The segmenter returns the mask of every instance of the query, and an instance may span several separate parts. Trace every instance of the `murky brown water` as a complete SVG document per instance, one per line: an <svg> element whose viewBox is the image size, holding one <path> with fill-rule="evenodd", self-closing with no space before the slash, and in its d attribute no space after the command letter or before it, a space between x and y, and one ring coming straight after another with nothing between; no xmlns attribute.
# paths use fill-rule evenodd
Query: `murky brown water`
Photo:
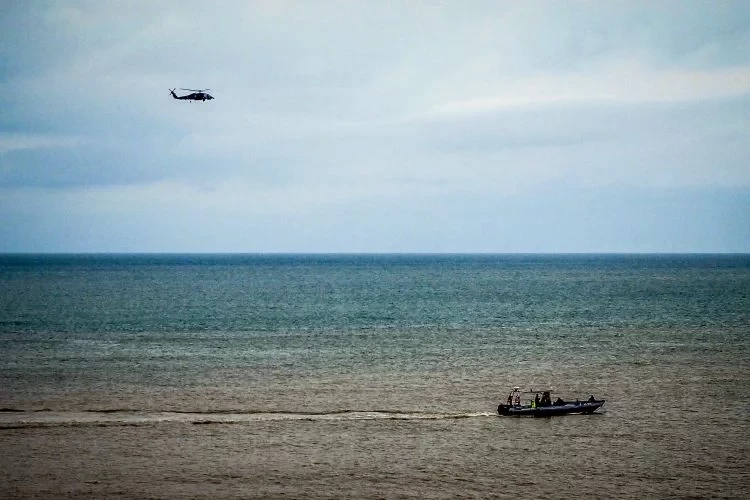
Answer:
<svg viewBox="0 0 750 500"><path fill-rule="evenodd" d="M750 476L750 419L750 378L744 362L732 367L667 363L662 366L612 367L596 373L578 370L578 381L602 389L597 395L608 398L601 414L543 419L498 417L492 412L496 401L490 398L456 397L465 404L464 412L443 413L419 410L420 394L410 402L403 393L397 398L405 412L286 413L262 412L175 413L171 412L82 412L64 411L9 413L0 414L0 447L3 451L0 493L2 497L57 497L64 495L99 497L305 497L424 498L538 496L556 498L573 495L627 498L662 497L746 497ZM432 394L448 398L451 387L432 387ZM467 379L465 387L479 391L483 382ZM486 393L492 385L484 383Z"/></svg>

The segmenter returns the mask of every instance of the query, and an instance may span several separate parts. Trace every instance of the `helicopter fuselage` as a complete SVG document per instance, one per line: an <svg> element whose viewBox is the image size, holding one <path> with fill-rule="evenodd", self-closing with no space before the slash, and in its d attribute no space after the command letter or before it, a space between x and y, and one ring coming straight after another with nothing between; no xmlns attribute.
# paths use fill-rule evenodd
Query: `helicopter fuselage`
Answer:
<svg viewBox="0 0 750 500"><path fill-rule="evenodd" d="M176 95L173 90L169 90L174 99L183 100L189 100L202 101L211 100L215 98L209 94L205 92L195 92L187 95L181 96Z"/></svg>

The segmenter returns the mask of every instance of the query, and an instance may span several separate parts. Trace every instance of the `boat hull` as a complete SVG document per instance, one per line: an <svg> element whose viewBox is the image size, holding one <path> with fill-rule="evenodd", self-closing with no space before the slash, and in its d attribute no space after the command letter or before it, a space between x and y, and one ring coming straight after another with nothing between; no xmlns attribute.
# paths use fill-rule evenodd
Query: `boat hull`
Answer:
<svg viewBox="0 0 750 500"><path fill-rule="evenodd" d="M545 417L573 414L589 414L593 413L605 403L605 400L593 400L595 401L575 402L558 405L553 405L537 407L533 407L529 405L508 405L500 404L498 407L498 413L502 416L522 416Z"/></svg>

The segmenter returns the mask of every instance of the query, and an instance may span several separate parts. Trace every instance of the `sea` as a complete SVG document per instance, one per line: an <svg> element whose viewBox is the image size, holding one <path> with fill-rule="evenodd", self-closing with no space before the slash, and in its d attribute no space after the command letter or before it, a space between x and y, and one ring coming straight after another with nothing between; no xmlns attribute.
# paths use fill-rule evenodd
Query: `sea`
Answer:
<svg viewBox="0 0 750 500"><path fill-rule="evenodd" d="M169 254L0 255L0 498L554 498L748 498L750 490L750 255L405 255ZM597 398L607 401L596 414L539 418L499 417L497 407L515 386L525 391L549 390L566 400Z"/></svg>

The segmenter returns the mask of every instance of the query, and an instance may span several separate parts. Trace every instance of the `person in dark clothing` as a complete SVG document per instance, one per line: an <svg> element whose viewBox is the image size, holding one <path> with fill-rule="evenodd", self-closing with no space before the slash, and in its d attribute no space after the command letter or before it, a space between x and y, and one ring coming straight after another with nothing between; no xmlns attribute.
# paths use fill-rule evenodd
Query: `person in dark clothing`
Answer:
<svg viewBox="0 0 750 500"><path fill-rule="evenodd" d="M551 405L551 401L550 392L548 391L544 391L540 402L539 405L542 406L549 406Z"/></svg>

